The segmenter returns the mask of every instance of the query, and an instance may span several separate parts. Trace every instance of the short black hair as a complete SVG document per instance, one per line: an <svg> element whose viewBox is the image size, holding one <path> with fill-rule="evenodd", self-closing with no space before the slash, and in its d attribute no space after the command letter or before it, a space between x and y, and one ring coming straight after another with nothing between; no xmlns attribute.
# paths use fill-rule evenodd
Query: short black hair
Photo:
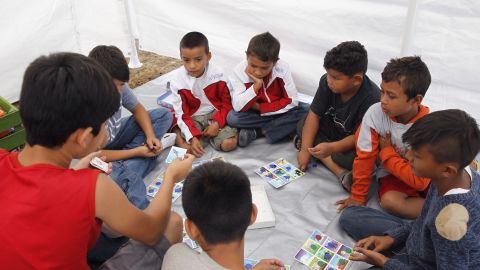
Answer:
<svg viewBox="0 0 480 270"><path fill-rule="evenodd" d="M128 82L130 77L128 64L121 50L115 46L98 45L90 51L88 56L94 59L108 71L112 78L124 82Z"/></svg>
<svg viewBox="0 0 480 270"><path fill-rule="evenodd" d="M183 37L180 42L180 49L184 48L191 49L195 48L196 47L204 47L206 55L207 54L209 53L209 43L207 38L203 33L197 32L193 31L195 32L190 32L183 36Z"/></svg>
<svg viewBox="0 0 480 270"><path fill-rule="evenodd" d="M47 56L42 56L33 61L27 68L24 75L20 99L20 113L23 124L26 130L26 140L29 145L39 145L50 148L54 148L63 145L71 134L80 128L92 127L94 136L98 134L103 123L118 110L120 102L120 95L107 71L94 60L82 55L74 53L57 53Z"/></svg>
<svg viewBox="0 0 480 270"><path fill-rule="evenodd" d="M232 164L221 161L215 161L206 163L195 168L185 179L182 195L182 202L184 211L187 217L197 226L205 240L210 244L227 243L242 239L249 224L252 211L252 197L249 180L245 173L238 167Z"/></svg>
<svg viewBox="0 0 480 270"><path fill-rule="evenodd" d="M259 34L253 37L250 41L246 52L248 56L254 56L260 59L261 61L266 62L273 61L271 62L275 63L279 60L280 42L273 35L268 32L264 32L266 33Z"/></svg>
<svg viewBox="0 0 480 270"><path fill-rule="evenodd" d="M419 56L409 56L400 58L392 59L388 62L381 74L383 81L388 82L395 81L402 86L409 100L419 95L424 97L428 89L431 82L431 76L427 65L423 62Z"/></svg>
<svg viewBox="0 0 480 270"><path fill-rule="evenodd" d="M437 163L450 162L457 163L459 168L463 168L470 164L480 150L480 132L476 120L462 110L453 109L438 111L430 113L415 122L402 136L403 141L413 149L418 149L424 146L428 146L428 149Z"/></svg>
<svg viewBox="0 0 480 270"><path fill-rule="evenodd" d="M341 43L327 52L324 58L324 69L333 69L342 73L350 77L360 72L363 76L366 73L368 65L368 55L366 50L362 44L357 41L346 41Z"/></svg>

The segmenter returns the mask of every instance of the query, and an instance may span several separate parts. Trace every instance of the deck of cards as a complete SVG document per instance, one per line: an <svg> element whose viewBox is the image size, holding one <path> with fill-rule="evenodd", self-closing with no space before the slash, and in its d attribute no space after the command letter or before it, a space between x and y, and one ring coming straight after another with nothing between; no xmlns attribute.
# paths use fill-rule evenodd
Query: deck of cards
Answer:
<svg viewBox="0 0 480 270"><path fill-rule="evenodd" d="M314 230L310 236L295 256L295 259L301 263L307 265L309 269L320 270L345 270L349 268L352 263L349 258L354 252L353 248L345 245L328 236L317 230Z"/></svg>
<svg viewBox="0 0 480 270"><path fill-rule="evenodd" d="M182 161L184 157L187 152L187 149L182 148L174 146L173 145L165 161L168 164L172 162L177 158L181 159Z"/></svg>
<svg viewBox="0 0 480 270"><path fill-rule="evenodd" d="M291 182L296 179L305 175L305 173L287 161L283 158L281 158L259 168L254 171L263 178L270 184L275 188L279 188Z"/></svg>
<svg viewBox="0 0 480 270"><path fill-rule="evenodd" d="M106 173L108 173L109 169L109 166L107 162L105 162L98 157L94 157L90 162L90 165Z"/></svg>

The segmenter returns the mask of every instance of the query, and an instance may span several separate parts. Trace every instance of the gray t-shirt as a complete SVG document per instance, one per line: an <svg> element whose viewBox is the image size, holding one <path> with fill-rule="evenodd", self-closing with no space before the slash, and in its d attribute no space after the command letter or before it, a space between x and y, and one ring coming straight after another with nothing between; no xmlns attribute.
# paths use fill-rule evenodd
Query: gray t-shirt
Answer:
<svg viewBox="0 0 480 270"><path fill-rule="evenodd" d="M195 269L218 270L226 270L228 269L223 267L210 258L206 252L200 253L192 249L183 243L179 243L174 245L169 249L165 255L162 266L161 270L188 270Z"/></svg>
<svg viewBox="0 0 480 270"><path fill-rule="evenodd" d="M134 107L138 104L138 100L129 87L126 83L123 89L120 94L121 94L120 108L114 113L114 115L107 120L107 132L109 136L109 142L112 142L115 137L120 129L121 121L121 116L122 106L131 111L132 111Z"/></svg>

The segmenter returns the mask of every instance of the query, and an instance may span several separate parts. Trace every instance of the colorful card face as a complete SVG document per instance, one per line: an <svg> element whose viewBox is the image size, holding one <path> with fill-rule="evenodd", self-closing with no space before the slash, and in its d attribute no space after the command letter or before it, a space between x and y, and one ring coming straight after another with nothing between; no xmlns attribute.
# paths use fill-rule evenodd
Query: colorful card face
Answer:
<svg viewBox="0 0 480 270"><path fill-rule="evenodd" d="M256 266L255 265L259 263L259 260L250 259L248 258L244 258L244 269L252 269ZM291 269L291 266L289 265L284 265L284 268L282 269L289 270Z"/></svg>
<svg viewBox="0 0 480 270"><path fill-rule="evenodd" d="M182 148L174 146L173 145L165 161L168 164L172 162L177 158L183 160L185 153L186 155L187 149Z"/></svg>
<svg viewBox="0 0 480 270"><path fill-rule="evenodd" d="M183 225L184 223L183 230L183 240L182 242L189 246L191 248L200 252L202 251L202 250L197 241L190 239L188 235L185 230L185 220L187 219L183 219Z"/></svg>
<svg viewBox="0 0 480 270"><path fill-rule="evenodd" d="M341 243L317 230L315 229L297 253L295 259L301 263L307 265L309 269L320 270L346 270L351 266L350 256L354 252L352 248Z"/></svg>
<svg viewBox="0 0 480 270"><path fill-rule="evenodd" d="M275 188L279 188L306 174L284 159L281 158L277 160L261 167L254 171L263 178Z"/></svg>

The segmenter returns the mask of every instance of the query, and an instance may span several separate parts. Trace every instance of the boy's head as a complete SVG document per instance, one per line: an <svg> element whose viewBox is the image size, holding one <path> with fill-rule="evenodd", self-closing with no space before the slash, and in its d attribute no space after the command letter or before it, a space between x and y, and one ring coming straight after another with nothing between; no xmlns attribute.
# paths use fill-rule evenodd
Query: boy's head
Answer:
<svg viewBox="0 0 480 270"><path fill-rule="evenodd" d="M240 168L232 164L221 161L212 161L197 167L188 175L184 183L182 195L182 202L185 213L187 217L186 229L192 239L199 240L201 245L203 240L208 244L213 245L233 242L242 240L249 224L253 223L256 217L256 208L252 203L252 197L249 179Z"/></svg>
<svg viewBox="0 0 480 270"><path fill-rule="evenodd" d="M82 139L81 144L89 140L85 148L98 148L104 141L106 136L104 122L118 110L120 100L120 96L114 85L110 76L105 69L92 59L79 54L71 53L58 53L39 57L28 66L24 75L20 99L20 114L26 130L26 141L31 146L38 145L49 148L61 147L76 134L84 136L76 139Z"/></svg>
<svg viewBox="0 0 480 270"><path fill-rule="evenodd" d="M208 63L211 58L211 53L209 50L209 45L208 40L205 35L199 32L189 32L181 39L180 44L180 56L184 66L190 76L195 77L199 77L203 74Z"/></svg>
<svg viewBox="0 0 480 270"><path fill-rule="evenodd" d="M433 179L446 178L450 178L460 172L465 167L469 165L480 150L480 132L476 120L463 111L455 109L433 112L416 121L402 137L403 141L411 147L408 157L411 165L416 175Z"/></svg>
<svg viewBox="0 0 480 270"><path fill-rule="evenodd" d="M395 59L391 59L387 64L382 73L381 94L381 100L382 108L389 116L394 117L405 115L412 111L412 109L417 109L421 103L426 93L431 81L430 73L426 64L417 56L411 56Z"/></svg>
<svg viewBox="0 0 480 270"><path fill-rule="evenodd" d="M327 82L330 89L335 93L339 94L350 93L360 87L367 69L368 63L368 55L363 45L356 41L347 41L341 43L327 52L324 59L324 67L327 72Z"/></svg>
<svg viewBox="0 0 480 270"><path fill-rule="evenodd" d="M247 72L258 78L263 78L269 75L273 68L273 67L279 59L280 44L278 40L272 35L268 32L267 32L254 36L250 41L246 53L248 65L247 68Z"/></svg>
<svg viewBox="0 0 480 270"><path fill-rule="evenodd" d="M99 45L91 50L88 56L94 59L102 66L106 69L113 79L115 85L120 92L129 80L129 71L128 64L123 54L120 49L114 46Z"/></svg>

